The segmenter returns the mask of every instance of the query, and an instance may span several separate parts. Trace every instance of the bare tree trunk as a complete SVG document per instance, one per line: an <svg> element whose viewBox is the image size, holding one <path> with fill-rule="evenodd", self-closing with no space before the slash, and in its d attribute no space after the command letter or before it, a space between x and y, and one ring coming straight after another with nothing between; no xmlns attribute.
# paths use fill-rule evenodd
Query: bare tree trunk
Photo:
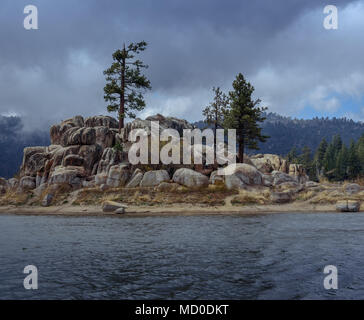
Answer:
<svg viewBox="0 0 364 320"><path fill-rule="evenodd" d="M239 149L238 154L238 161L239 163L243 163L244 161L244 136L241 134L239 137L239 141L238 145Z"/></svg>
<svg viewBox="0 0 364 320"><path fill-rule="evenodd" d="M125 48L125 43L124 46L123 50L124 56L122 60L121 80L121 94L120 99L119 118L119 134L121 133L121 129L124 127L125 107L125 69L126 65Z"/></svg>

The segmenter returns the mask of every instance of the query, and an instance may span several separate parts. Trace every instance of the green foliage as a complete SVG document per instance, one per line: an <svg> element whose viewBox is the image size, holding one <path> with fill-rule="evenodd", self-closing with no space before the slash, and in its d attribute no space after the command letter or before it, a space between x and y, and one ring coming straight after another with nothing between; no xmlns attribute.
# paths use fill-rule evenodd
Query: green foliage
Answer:
<svg viewBox="0 0 364 320"><path fill-rule="evenodd" d="M123 146L119 143L121 142L116 142L114 146L113 147L114 150L116 151L123 152Z"/></svg>
<svg viewBox="0 0 364 320"><path fill-rule="evenodd" d="M328 144L325 138L320 143L313 158L309 147L305 146L302 150L301 154L297 156L297 151L296 147L293 147L286 157L290 163L301 163L305 168L310 180L317 181L322 177L324 177L332 181L354 180L363 176L364 162L364 158L360 158L359 150L364 150L364 135L355 143L354 139L351 141L349 147L346 146L339 135L335 135L330 143Z"/></svg>
<svg viewBox="0 0 364 320"><path fill-rule="evenodd" d="M297 162L298 156L298 152L296 146L294 146L289 152L287 155L287 159L290 163L294 163Z"/></svg>
<svg viewBox="0 0 364 320"><path fill-rule="evenodd" d="M262 134L259 124L265 120L263 113L267 108L263 107L259 107L260 99L252 100L252 95L254 91L254 87L250 83L246 81L243 75L239 73L233 83L233 90L229 92L229 101L230 99L229 107L227 111L224 123L224 127L237 130L237 134L239 150L239 161L243 162L244 149L246 147L250 149L258 149L258 142L265 142L269 137Z"/></svg>
<svg viewBox="0 0 364 320"><path fill-rule="evenodd" d="M218 86L217 88L213 88L214 95L214 99L203 111L203 115L205 118L204 122L213 127L215 130L219 128L223 128L224 119L228 109L229 99L221 90Z"/></svg>
<svg viewBox="0 0 364 320"><path fill-rule="evenodd" d="M110 67L104 71L104 74L107 82L104 88L104 98L106 102L108 102L107 110L110 112L118 112L118 115L120 124L119 130L123 127L125 117L134 118L136 117L135 111L142 111L145 107L145 103L143 95L144 91L151 88L150 81L142 74L141 70L149 67L141 61L135 58L135 55L139 54L146 49L147 43L143 41L138 43L131 43L126 49L125 44L122 50L116 50L112 56L114 61Z"/></svg>

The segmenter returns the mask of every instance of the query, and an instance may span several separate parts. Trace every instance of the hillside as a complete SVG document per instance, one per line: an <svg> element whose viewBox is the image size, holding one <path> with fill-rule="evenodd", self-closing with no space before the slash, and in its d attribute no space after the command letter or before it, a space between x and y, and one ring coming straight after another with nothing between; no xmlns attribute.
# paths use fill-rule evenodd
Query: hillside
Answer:
<svg viewBox="0 0 364 320"><path fill-rule="evenodd" d="M285 117L274 113L270 113L266 115L267 118L262 125L264 134L271 137L266 143L259 145L261 149L257 151L251 150L247 153L271 153L273 154L286 155L295 145L300 152L304 146L308 146L312 150L316 150L321 140L325 137L329 142L335 134L339 134L347 145L351 139L357 140L364 132L364 123L358 122L344 118L315 118L306 120L302 119L293 119L289 117ZM206 125L201 121L194 123L198 128L202 128Z"/></svg>
<svg viewBox="0 0 364 320"><path fill-rule="evenodd" d="M336 134L340 134L344 142L348 144L351 139L357 140L364 132L364 123L356 122L352 120L335 118L331 119L325 118L316 118L308 120L296 119L281 116L273 113L269 113L266 120L263 124L263 132L271 137L266 144L260 144L260 151L250 151L250 153L269 153L286 155L294 145L300 150L306 145L315 150L324 136L328 141ZM2 151L0 154L0 176L7 178L11 177L17 172L22 160L24 146L45 146L50 144L48 128L24 134L22 130L22 120L18 117L8 117L0 116L0 146ZM198 127L202 128L206 125L201 121L193 123Z"/></svg>

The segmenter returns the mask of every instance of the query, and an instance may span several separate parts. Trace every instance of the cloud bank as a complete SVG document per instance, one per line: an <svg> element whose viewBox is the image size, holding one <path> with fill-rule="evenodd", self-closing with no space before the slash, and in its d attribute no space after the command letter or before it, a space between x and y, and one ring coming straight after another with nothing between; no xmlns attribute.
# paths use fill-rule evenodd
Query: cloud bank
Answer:
<svg viewBox="0 0 364 320"><path fill-rule="evenodd" d="M193 120L201 119L201 111L212 98L212 86L219 86L228 91L237 73L242 72L256 88L256 94L271 111L290 116L347 116L357 120L363 120L364 67L362 34L364 29L364 1L335 1L339 11L339 30L324 30L323 25L325 2L316 0L303 1L299 0L279 1L260 0L254 1L187 0L183 1L160 0L114 1L81 0L75 1L35 0L31 3L37 6L39 15L39 30L24 30L23 25L23 9L29 2L5 0L1 4L0 19L1 23L0 38L2 45L0 53L0 114L18 114L25 118L25 125L27 129L46 125L77 114L85 115L106 114L106 104L103 100L104 77L102 71L110 65L112 52L125 42L146 40L150 45L141 58L150 66L147 73L154 89L146 95L147 107L139 116L143 117L157 112Z"/></svg>

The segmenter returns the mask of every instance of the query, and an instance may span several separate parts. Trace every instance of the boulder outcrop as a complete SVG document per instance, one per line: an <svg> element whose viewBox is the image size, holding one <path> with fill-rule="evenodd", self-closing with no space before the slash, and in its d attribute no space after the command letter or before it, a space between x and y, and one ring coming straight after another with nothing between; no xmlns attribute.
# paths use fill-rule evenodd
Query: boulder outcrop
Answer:
<svg viewBox="0 0 364 320"><path fill-rule="evenodd" d="M162 182L166 182L170 181L170 177L167 171L165 170L155 170L151 171L148 171L144 174L142 179L140 183L140 187L154 187L158 185Z"/></svg>
<svg viewBox="0 0 364 320"><path fill-rule="evenodd" d="M177 170L176 171L173 176L173 180L174 182L185 186L191 188L201 187L208 186L209 182L209 181L208 177L200 173L190 169L186 168L181 168Z"/></svg>
<svg viewBox="0 0 364 320"><path fill-rule="evenodd" d="M262 185L263 181L262 174L253 166L248 164L242 163L244 164L232 164L228 166L224 169L225 171L225 184L228 189L237 189L244 188L247 186Z"/></svg>

